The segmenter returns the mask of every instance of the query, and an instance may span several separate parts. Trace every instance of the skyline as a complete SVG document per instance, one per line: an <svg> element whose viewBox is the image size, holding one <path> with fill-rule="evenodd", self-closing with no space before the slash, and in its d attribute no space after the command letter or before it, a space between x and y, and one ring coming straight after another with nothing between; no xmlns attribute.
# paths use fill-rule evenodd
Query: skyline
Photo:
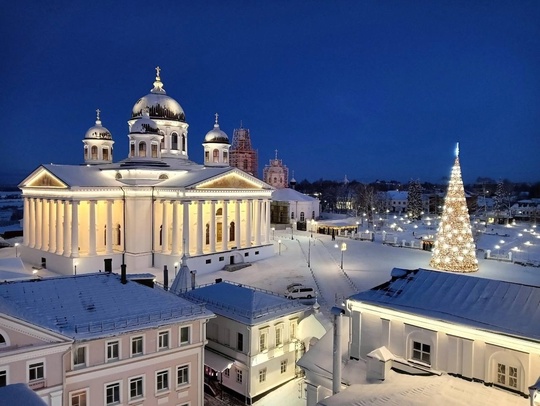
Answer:
<svg viewBox="0 0 540 406"><path fill-rule="evenodd" d="M4 40L0 47L6 63L2 64L0 107L6 116L1 147L6 152L0 163L0 183L18 183L42 163L83 164L83 136L94 123L98 107L103 125L111 131L114 141L114 162L128 157L127 120L136 101L151 90L158 64L165 90L183 107L189 127L189 159L201 164L203 137L213 126L216 111L221 126L232 142L233 130L241 125L250 130L252 143L259 155L259 172L277 153L297 181L318 179L372 181L376 179L444 183L451 170L456 142L460 142L460 161L464 180L467 184L479 177L530 182L539 181L538 151L540 146L540 2L441 3L339 2L277 1L266 4L241 1L164 3L151 7L141 1L109 4L99 1L89 4L59 1L45 5L31 0L7 6L0 19Z"/></svg>

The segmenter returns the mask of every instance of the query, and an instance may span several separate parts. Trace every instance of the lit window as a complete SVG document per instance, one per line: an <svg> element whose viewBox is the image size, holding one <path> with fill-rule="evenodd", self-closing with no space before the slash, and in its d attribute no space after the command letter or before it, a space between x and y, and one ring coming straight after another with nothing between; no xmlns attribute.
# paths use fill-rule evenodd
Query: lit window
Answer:
<svg viewBox="0 0 540 406"><path fill-rule="evenodd" d="M219 151L216 149L214 149L213 152L213 162L219 162Z"/></svg>
<svg viewBox="0 0 540 406"><path fill-rule="evenodd" d="M114 342L109 342L106 344L107 352L107 361L118 360L119 358L119 342L117 341L112 341Z"/></svg>
<svg viewBox="0 0 540 406"><path fill-rule="evenodd" d="M180 345L186 345L190 343L190 328L189 326L185 326L180 328Z"/></svg>
<svg viewBox="0 0 540 406"><path fill-rule="evenodd" d="M412 359L418 361L422 362L426 364L431 365L430 356L430 345L418 342L414 341L416 342L413 342L413 346Z"/></svg>
<svg viewBox="0 0 540 406"><path fill-rule="evenodd" d="M266 350L267 348L267 333L266 331L262 331L260 332L259 341L259 351L261 352Z"/></svg>
<svg viewBox="0 0 540 406"><path fill-rule="evenodd" d="M283 327L281 326L277 326L275 332L276 333L275 338L276 346L281 346L283 343Z"/></svg>
<svg viewBox="0 0 540 406"><path fill-rule="evenodd" d="M97 160L98 158L98 150L97 146L92 146L91 149L91 157L93 160Z"/></svg>
<svg viewBox="0 0 540 406"><path fill-rule="evenodd" d="M152 144L151 147L151 154L152 158L157 158L158 156L158 148L157 144Z"/></svg>
<svg viewBox="0 0 540 406"><path fill-rule="evenodd" d="M139 145L139 157L146 157L146 143L144 142L140 142Z"/></svg>
<svg viewBox="0 0 540 406"><path fill-rule="evenodd" d="M169 372L167 371L160 371L156 373L156 389L157 391L161 391L168 390L169 388Z"/></svg>
<svg viewBox="0 0 540 406"><path fill-rule="evenodd" d="M85 359L85 347L78 347L73 353L73 363L75 367L84 366L86 362Z"/></svg>
<svg viewBox="0 0 540 406"><path fill-rule="evenodd" d="M189 383L189 366L187 365L182 365L184 366L179 366L177 369L177 385L183 385Z"/></svg>
<svg viewBox="0 0 540 406"><path fill-rule="evenodd" d="M72 393L70 396L70 406L87 406L87 392L85 391L77 391L79 392Z"/></svg>
<svg viewBox="0 0 540 406"><path fill-rule="evenodd" d="M30 364L28 368L29 376L28 374L29 380L30 382L39 380L44 379L44 365L43 361L38 363Z"/></svg>
<svg viewBox="0 0 540 406"><path fill-rule="evenodd" d="M162 331L164 332L159 332L158 337L158 350L168 349L169 347L169 332L167 331Z"/></svg>
<svg viewBox="0 0 540 406"><path fill-rule="evenodd" d="M106 405L114 405L120 403L120 383L112 383L114 384L110 384L106 385L105 395L106 397Z"/></svg>
<svg viewBox="0 0 540 406"><path fill-rule="evenodd" d="M139 336L137 337L132 338L131 343L131 355L133 356L138 355L142 355L143 353L143 336Z"/></svg>
<svg viewBox="0 0 540 406"><path fill-rule="evenodd" d="M509 366L502 364L498 363L497 372L497 383L504 386L516 389L518 388L518 369L515 367Z"/></svg>
<svg viewBox="0 0 540 406"><path fill-rule="evenodd" d="M133 399L138 398L143 396L143 377L141 376L139 377L131 378L129 381L129 386L130 400Z"/></svg>
<svg viewBox="0 0 540 406"><path fill-rule="evenodd" d="M259 382L261 383L266 381L266 375L267 369L265 368L260 370L259 371Z"/></svg>
<svg viewBox="0 0 540 406"><path fill-rule="evenodd" d="M287 360L283 360L282 362L281 360L281 372L282 374L286 372L287 370Z"/></svg>

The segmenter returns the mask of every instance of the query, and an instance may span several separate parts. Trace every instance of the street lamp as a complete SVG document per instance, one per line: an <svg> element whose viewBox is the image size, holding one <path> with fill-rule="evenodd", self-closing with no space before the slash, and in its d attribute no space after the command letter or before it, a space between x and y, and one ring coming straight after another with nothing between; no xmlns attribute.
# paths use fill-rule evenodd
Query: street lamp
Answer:
<svg viewBox="0 0 540 406"><path fill-rule="evenodd" d="M273 227L271 228L272 232L272 240L276 239L275 238L275 227Z"/></svg>
<svg viewBox="0 0 540 406"><path fill-rule="evenodd" d="M346 243L343 242L341 245L341 270L343 270L343 261L344 251L346 251L347 247Z"/></svg>
<svg viewBox="0 0 540 406"><path fill-rule="evenodd" d="M18 254L18 246L20 245L19 243L15 243L14 245L15 249L15 255L17 258Z"/></svg>
<svg viewBox="0 0 540 406"><path fill-rule="evenodd" d="M278 240L278 255L281 255L281 245L282 241L280 240Z"/></svg>
<svg viewBox="0 0 540 406"><path fill-rule="evenodd" d="M177 262L174 263L175 275L175 279L177 275L177 271L179 263Z"/></svg>
<svg viewBox="0 0 540 406"><path fill-rule="evenodd" d="M294 228L296 224L296 221L294 221L292 222L291 231L291 240L294 240Z"/></svg>

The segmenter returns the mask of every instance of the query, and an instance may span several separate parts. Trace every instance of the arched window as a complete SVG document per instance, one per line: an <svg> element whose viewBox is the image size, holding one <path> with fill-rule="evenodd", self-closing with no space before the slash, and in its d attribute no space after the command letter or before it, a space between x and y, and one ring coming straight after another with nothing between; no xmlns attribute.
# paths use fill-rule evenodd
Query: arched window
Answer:
<svg viewBox="0 0 540 406"><path fill-rule="evenodd" d="M205 244L208 245L210 244L210 228L209 224L206 224L205 240Z"/></svg>
<svg viewBox="0 0 540 406"><path fill-rule="evenodd" d="M156 158L158 157L158 153L157 148L158 148L157 144L152 144L151 147L151 153L152 158Z"/></svg>
<svg viewBox="0 0 540 406"><path fill-rule="evenodd" d="M209 151L205 151L205 162L209 162Z"/></svg>
<svg viewBox="0 0 540 406"><path fill-rule="evenodd" d="M215 163L219 162L219 150L215 149L213 151L213 162Z"/></svg>
<svg viewBox="0 0 540 406"><path fill-rule="evenodd" d="M235 223L234 221L230 223L229 234L229 241L235 241Z"/></svg>
<svg viewBox="0 0 540 406"><path fill-rule="evenodd" d="M103 148L102 150L103 160L109 160L109 152L108 148Z"/></svg>
<svg viewBox="0 0 540 406"><path fill-rule="evenodd" d="M226 151L224 151L223 154L223 162L226 163L228 162L228 155Z"/></svg>
<svg viewBox="0 0 540 406"><path fill-rule="evenodd" d="M135 155L135 143L133 142L131 143L130 144L130 157L134 157Z"/></svg>
<svg viewBox="0 0 540 406"><path fill-rule="evenodd" d="M305 217L304 212L300 212L300 220L301 222L305 221Z"/></svg>
<svg viewBox="0 0 540 406"><path fill-rule="evenodd" d="M139 157L146 157L146 143L144 142L140 142L139 145Z"/></svg>
<svg viewBox="0 0 540 406"><path fill-rule="evenodd" d="M88 158L88 146L85 146L84 149L84 159L87 160Z"/></svg>
<svg viewBox="0 0 540 406"><path fill-rule="evenodd" d="M104 229L104 245L108 244L107 243L107 227L105 224Z"/></svg>
<svg viewBox="0 0 540 406"><path fill-rule="evenodd" d="M98 150L97 146L92 146L91 149L91 159L93 160L97 160L98 158Z"/></svg>
<svg viewBox="0 0 540 406"><path fill-rule="evenodd" d="M0 334L0 347L3 347L7 345L7 342L5 337L3 336L5 335Z"/></svg>
<svg viewBox="0 0 540 406"><path fill-rule="evenodd" d="M160 226L159 237L159 245L162 246L163 244L163 225Z"/></svg>
<svg viewBox="0 0 540 406"><path fill-rule="evenodd" d="M218 208L216 212L216 216L221 216L223 212L223 209L222 208Z"/></svg>
<svg viewBox="0 0 540 406"><path fill-rule="evenodd" d="M181 138L181 142L182 152L186 153L186 134L182 134Z"/></svg>
<svg viewBox="0 0 540 406"><path fill-rule="evenodd" d="M120 224L118 224L116 230L116 245L121 245L121 228Z"/></svg>
<svg viewBox="0 0 540 406"><path fill-rule="evenodd" d="M175 132L174 131L171 135L171 140L172 146L171 144L171 149L176 150L178 149L178 134Z"/></svg>
<svg viewBox="0 0 540 406"><path fill-rule="evenodd" d="M163 150L165 147L165 138L166 137L162 136L160 142L160 148Z"/></svg>

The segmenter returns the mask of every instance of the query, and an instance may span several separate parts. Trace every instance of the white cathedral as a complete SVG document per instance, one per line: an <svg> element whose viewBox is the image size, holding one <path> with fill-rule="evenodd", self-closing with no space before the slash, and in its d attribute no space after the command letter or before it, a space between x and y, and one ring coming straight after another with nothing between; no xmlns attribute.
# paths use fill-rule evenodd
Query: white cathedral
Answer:
<svg viewBox="0 0 540 406"><path fill-rule="evenodd" d="M167 265L170 271L178 266L184 254L191 269L201 273L222 269L225 265L256 261L273 255L273 247L270 241L270 202L273 188L255 177L229 165L229 138L219 127L217 113L214 126L206 135L203 144L203 166L188 159L188 126L183 109L178 102L165 93L158 66L153 89L135 103L129 123L129 149L127 159L113 163L113 136L101 123L98 109L96 124L87 131L83 140L84 162L81 166L49 164L38 167L20 185L24 201L24 238L20 256L25 262L64 274L95 272L99 270L118 270L122 264L126 264L128 273L155 272Z"/></svg>

